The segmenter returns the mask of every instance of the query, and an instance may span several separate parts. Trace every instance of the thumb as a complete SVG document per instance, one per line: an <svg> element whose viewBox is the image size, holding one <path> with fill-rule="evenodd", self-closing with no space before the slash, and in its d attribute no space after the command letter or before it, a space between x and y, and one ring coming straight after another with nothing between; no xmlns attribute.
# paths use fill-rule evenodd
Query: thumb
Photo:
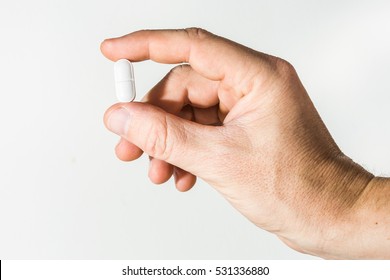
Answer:
<svg viewBox="0 0 390 280"><path fill-rule="evenodd" d="M189 121L168 113L159 108L149 104L137 102L123 104L123 103L116 104L107 110L104 117L104 121L107 128L111 131L137 146L150 156L162 160L179 167L196 175L202 177L202 171L209 170L214 164L210 163L214 160L213 149L215 152L215 145L221 134L218 131L218 127L208 126Z"/></svg>

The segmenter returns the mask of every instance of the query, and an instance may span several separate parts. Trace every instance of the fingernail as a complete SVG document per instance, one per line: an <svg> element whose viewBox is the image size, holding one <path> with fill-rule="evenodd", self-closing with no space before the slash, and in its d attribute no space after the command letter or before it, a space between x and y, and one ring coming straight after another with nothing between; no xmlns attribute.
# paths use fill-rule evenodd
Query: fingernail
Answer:
<svg viewBox="0 0 390 280"><path fill-rule="evenodd" d="M122 108L117 109L111 113L108 119L108 127L112 132L121 136L126 136L128 128L130 117L129 111L122 107Z"/></svg>

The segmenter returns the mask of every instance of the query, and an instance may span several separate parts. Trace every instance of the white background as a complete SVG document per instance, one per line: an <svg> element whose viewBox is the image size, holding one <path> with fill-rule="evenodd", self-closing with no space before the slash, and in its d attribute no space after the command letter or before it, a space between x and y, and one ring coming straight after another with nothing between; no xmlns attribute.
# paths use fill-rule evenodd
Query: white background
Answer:
<svg viewBox="0 0 390 280"><path fill-rule="evenodd" d="M113 79L113 64L100 54L99 45L104 38L122 35L139 29L152 28L179 28L199 26L253 48L285 58L295 66L313 101L335 139L345 153L377 175L385 175L390 169L389 129L390 105L390 1L179 1L106 1L0 0L0 259L227 259L293 259L312 258L289 249L274 236L255 227L233 209L210 187L201 181L188 193L177 193L171 181L161 186L153 186L147 179L147 156L134 163L122 163L112 153L117 137L105 130L101 117L107 107L116 102ZM135 64L138 100L173 66L143 62Z"/></svg>

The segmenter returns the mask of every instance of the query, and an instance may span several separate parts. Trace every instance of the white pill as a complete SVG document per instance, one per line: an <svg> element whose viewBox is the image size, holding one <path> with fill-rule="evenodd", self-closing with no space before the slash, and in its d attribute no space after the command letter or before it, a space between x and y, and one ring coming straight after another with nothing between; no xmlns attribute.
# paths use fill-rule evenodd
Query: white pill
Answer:
<svg viewBox="0 0 390 280"><path fill-rule="evenodd" d="M117 99L121 102L130 102L134 100L136 96L135 83L133 66L131 62L126 59L121 59L116 61L114 66L115 84Z"/></svg>

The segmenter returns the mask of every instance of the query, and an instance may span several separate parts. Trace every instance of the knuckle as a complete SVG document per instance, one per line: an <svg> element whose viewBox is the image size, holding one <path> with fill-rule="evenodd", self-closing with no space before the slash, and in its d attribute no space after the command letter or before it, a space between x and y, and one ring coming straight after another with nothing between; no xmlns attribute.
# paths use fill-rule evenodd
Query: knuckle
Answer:
<svg viewBox="0 0 390 280"><path fill-rule="evenodd" d="M182 79L187 77L190 73L191 72L191 68L190 65L186 64L180 64L171 69L168 75L169 77L170 78L182 80Z"/></svg>
<svg viewBox="0 0 390 280"><path fill-rule="evenodd" d="M279 81L280 91L281 95L276 95L284 98L284 102L287 100L293 101L295 104L299 98L306 98L305 90L304 90L297 73L293 65L289 62L283 59L277 58L275 64L275 76Z"/></svg>
<svg viewBox="0 0 390 280"><path fill-rule="evenodd" d="M275 69L278 75L282 77L288 78L292 78L296 76L296 71L293 65L289 62L285 60L280 58L276 58L275 63Z"/></svg>
<svg viewBox="0 0 390 280"><path fill-rule="evenodd" d="M204 39L204 38L209 36L210 34L209 32L204 29L197 27L193 27L189 28L185 28L184 30L187 34L190 39Z"/></svg>
<svg viewBox="0 0 390 280"><path fill-rule="evenodd" d="M155 122L151 125L150 130L148 134L148 138L146 140L146 150L149 155L161 160L167 161L169 158L172 151L172 144L169 140L169 131L168 124L166 116L162 116L155 119Z"/></svg>

